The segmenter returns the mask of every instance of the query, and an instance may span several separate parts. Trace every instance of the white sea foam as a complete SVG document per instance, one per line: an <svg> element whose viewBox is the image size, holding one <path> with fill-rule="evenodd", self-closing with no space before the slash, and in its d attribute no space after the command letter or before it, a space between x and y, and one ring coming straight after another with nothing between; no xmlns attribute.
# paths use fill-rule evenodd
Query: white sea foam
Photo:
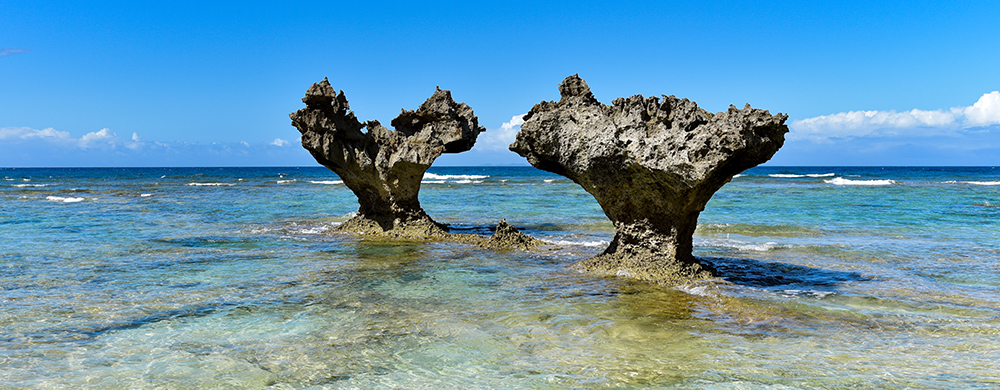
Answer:
<svg viewBox="0 0 1000 390"><path fill-rule="evenodd" d="M829 180L824 180L825 183L837 185L867 186L881 186L897 184L896 180L885 179L887 180L855 180L845 179L841 177L837 177Z"/></svg>
<svg viewBox="0 0 1000 390"><path fill-rule="evenodd" d="M963 183L976 185L989 186L995 186L1000 185L1000 181L964 181Z"/></svg>
<svg viewBox="0 0 1000 390"><path fill-rule="evenodd" d="M735 175L734 174L733 178L738 178L743 176L745 175L739 174Z"/></svg>
<svg viewBox="0 0 1000 390"><path fill-rule="evenodd" d="M808 177L812 178L831 177L835 176L835 173L826 173L822 174L770 174L767 176L774 178L799 178Z"/></svg>
<svg viewBox="0 0 1000 390"><path fill-rule="evenodd" d="M775 242L754 243L750 243L735 241L728 241L726 242L714 242L709 245L729 248L745 252L766 252L777 248L781 248L782 246Z"/></svg>
<svg viewBox="0 0 1000 390"><path fill-rule="evenodd" d="M610 243L607 241L600 241L602 240L594 241L580 241L558 240L553 240L539 239L542 241L551 244L555 245L576 246L594 247L607 245Z"/></svg>
<svg viewBox="0 0 1000 390"><path fill-rule="evenodd" d="M710 286L701 285L703 286L681 286L673 287L677 290L687 293L691 295L702 296L708 296L712 295L708 291Z"/></svg>
<svg viewBox="0 0 1000 390"><path fill-rule="evenodd" d="M339 184L343 184L343 181L339 180L327 180L325 181L311 181L309 182L315 184L332 185Z"/></svg>
<svg viewBox="0 0 1000 390"><path fill-rule="evenodd" d="M23 188L32 187L46 187L52 185L50 184L14 184L13 187Z"/></svg>
<svg viewBox="0 0 1000 390"><path fill-rule="evenodd" d="M294 232L301 234L319 234L327 231L332 227L327 225L318 225L320 226L315 226L304 228L298 229Z"/></svg>
<svg viewBox="0 0 1000 390"><path fill-rule="evenodd" d="M79 202L85 200L85 198L79 197L66 197L52 196L48 196L47 195L46 200L50 201L68 203Z"/></svg>
<svg viewBox="0 0 1000 390"><path fill-rule="evenodd" d="M466 180L481 179L485 179L489 177L488 175L439 175L431 173L425 173L422 179L439 180Z"/></svg>
<svg viewBox="0 0 1000 390"><path fill-rule="evenodd" d="M805 296L809 296L821 299L836 293L829 291L807 290L788 289L778 291L778 294L785 297L794 298Z"/></svg>
<svg viewBox="0 0 1000 390"><path fill-rule="evenodd" d="M696 244L697 245L702 245L726 248L734 249L738 251L747 252L766 252L774 249L783 248L787 248L788 246L778 244L777 242L773 242L753 243L728 239L708 239Z"/></svg>
<svg viewBox="0 0 1000 390"><path fill-rule="evenodd" d="M764 252L769 251L773 249L781 247L781 246L774 242L765 242L767 243L752 244L734 245L733 248L741 251L745 251Z"/></svg>
<svg viewBox="0 0 1000 390"><path fill-rule="evenodd" d="M212 182L206 183L192 182L194 183L189 183L186 185L191 186L233 186L237 184L235 183L222 183Z"/></svg>
<svg viewBox="0 0 1000 390"><path fill-rule="evenodd" d="M276 183L278 184L282 184L293 183L297 181L296 179L292 179L288 180L277 180Z"/></svg>
<svg viewBox="0 0 1000 390"><path fill-rule="evenodd" d="M139 197L150 197L153 195L149 193L143 193L139 195L141 196Z"/></svg>
<svg viewBox="0 0 1000 390"><path fill-rule="evenodd" d="M543 181L546 183L551 183L555 181L556 180L558 179L544 179Z"/></svg>
<svg viewBox="0 0 1000 390"><path fill-rule="evenodd" d="M444 180L422 180L421 183L426 184L443 184L447 182Z"/></svg>

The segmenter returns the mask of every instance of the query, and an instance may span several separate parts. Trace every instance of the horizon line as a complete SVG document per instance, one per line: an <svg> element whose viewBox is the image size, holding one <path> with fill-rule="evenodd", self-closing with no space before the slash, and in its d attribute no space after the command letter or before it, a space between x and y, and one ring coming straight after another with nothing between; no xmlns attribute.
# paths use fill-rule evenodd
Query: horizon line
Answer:
<svg viewBox="0 0 1000 390"><path fill-rule="evenodd" d="M327 168L321 165L253 165L239 166L217 165L192 165L190 166L12 166L0 167L0 170L33 169L166 169L189 168ZM1000 166L988 165L760 165L746 169L763 168L996 168ZM451 165L432 166L427 169L433 168L530 168L539 169L528 165L498 164L491 165Z"/></svg>

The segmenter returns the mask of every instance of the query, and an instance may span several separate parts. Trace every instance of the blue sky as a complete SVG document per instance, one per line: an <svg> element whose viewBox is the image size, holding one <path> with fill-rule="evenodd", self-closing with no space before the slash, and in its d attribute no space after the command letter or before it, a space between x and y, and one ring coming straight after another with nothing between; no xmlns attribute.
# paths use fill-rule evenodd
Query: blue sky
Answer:
<svg viewBox="0 0 1000 390"><path fill-rule="evenodd" d="M518 117L540 101L558 99L557 83L574 72L587 80L598 99L608 104L617 96L668 94L689 98L711 112L745 104L789 114L792 132L770 165L1000 165L1000 35L995 32L1000 3L863 1L859 2L544 2L303 2L292 5L250 2L52 2L5 0L0 3L0 166L184 166L317 165L298 143L298 135L286 115L302 107L300 99L310 84L328 76L336 89L343 89L359 119L389 122L402 108L414 109L439 86L472 107L487 130L471 152L441 157L435 165L523 165L527 162L505 149L518 129Z"/></svg>

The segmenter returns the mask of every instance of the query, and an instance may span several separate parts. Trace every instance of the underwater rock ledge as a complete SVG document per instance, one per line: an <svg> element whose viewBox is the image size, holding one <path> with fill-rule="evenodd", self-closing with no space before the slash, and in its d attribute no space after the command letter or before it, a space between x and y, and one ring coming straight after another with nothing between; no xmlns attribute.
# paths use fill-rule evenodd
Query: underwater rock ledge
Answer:
<svg viewBox="0 0 1000 390"><path fill-rule="evenodd" d="M510 149L528 160L531 166L567 177L593 195L616 227L616 235L603 254L576 264L579 269L598 274L624 276L664 284L679 284L712 276L711 269L694 258L692 241L698 217L713 194L735 175L770 159L784 143L786 114L771 115L767 110L731 106L727 111L713 114L697 106L694 102L673 96L616 98L610 107L597 101L586 82L577 75L566 77L559 86L561 100L539 102L528 113Z"/></svg>
<svg viewBox="0 0 1000 390"><path fill-rule="evenodd" d="M327 78L320 82L311 84L302 100L307 106L289 115L293 124L302 134L302 144L320 164L335 172L356 195L360 206L356 216L342 225L339 230L367 235L377 235L392 238L415 239L442 237L447 234L447 228L431 219L420 206L418 195L423 174L442 153L459 153L471 149L480 133L485 131L468 105L453 101L450 91L438 89L415 111L404 110L390 122L396 131L390 131L375 120L362 123L353 115L343 91L337 92Z"/></svg>

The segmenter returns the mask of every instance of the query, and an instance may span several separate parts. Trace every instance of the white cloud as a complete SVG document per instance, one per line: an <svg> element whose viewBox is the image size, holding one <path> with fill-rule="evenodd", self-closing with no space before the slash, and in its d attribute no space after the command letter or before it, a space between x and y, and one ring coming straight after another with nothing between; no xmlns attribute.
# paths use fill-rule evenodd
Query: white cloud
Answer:
<svg viewBox="0 0 1000 390"><path fill-rule="evenodd" d="M970 124L974 126L985 126L989 125L1000 124L1000 91L994 91L988 94L985 94L972 106L964 108L963 113Z"/></svg>
<svg viewBox="0 0 1000 390"><path fill-rule="evenodd" d="M40 130L23 127L16 128L9 127L5 128L0 128L0 140L23 140L38 139L61 140L67 140L71 139L70 134L66 132L59 131L52 128L48 128Z"/></svg>
<svg viewBox="0 0 1000 390"><path fill-rule="evenodd" d="M86 134L79 139L79 146L82 148L87 148L99 146L108 146L112 148L116 146L118 139L117 135L108 128L104 128L96 132L91 132Z"/></svg>
<svg viewBox="0 0 1000 390"><path fill-rule="evenodd" d="M513 143L520 128L520 126L524 123L523 116L527 114L514 115L509 122L503 123L499 129L490 129L478 139L476 145L478 149L489 150L507 150L508 145Z"/></svg>
<svg viewBox="0 0 1000 390"><path fill-rule="evenodd" d="M137 150L141 148L144 144L141 140L137 133L133 132L131 139L131 142L125 142L125 146L130 149L135 150Z"/></svg>
<svg viewBox="0 0 1000 390"><path fill-rule="evenodd" d="M278 138L271 141L250 142L244 141L225 141L208 143L174 142L164 142L142 139L137 132L121 137L111 130L106 128L86 133L77 138L68 132L48 128L39 130L26 127L0 127L0 166L24 167L37 166L227 166L250 165L312 165L316 163L304 148L285 147L293 142ZM275 147L278 143L284 146Z"/></svg>
<svg viewBox="0 0 1000 390"><path fill-rule="evenodd" d="M1000 124L1000 92L995 91L984 95L972 106L927 111L916 109L902 112L890 111L852 111L820 116L794 121L789 124L790 131L787 138L794 140L828 141L832 138L846 138L872 136L893 136L897 135L920 136L929 136L954 134L962 129Z"/></svg>

